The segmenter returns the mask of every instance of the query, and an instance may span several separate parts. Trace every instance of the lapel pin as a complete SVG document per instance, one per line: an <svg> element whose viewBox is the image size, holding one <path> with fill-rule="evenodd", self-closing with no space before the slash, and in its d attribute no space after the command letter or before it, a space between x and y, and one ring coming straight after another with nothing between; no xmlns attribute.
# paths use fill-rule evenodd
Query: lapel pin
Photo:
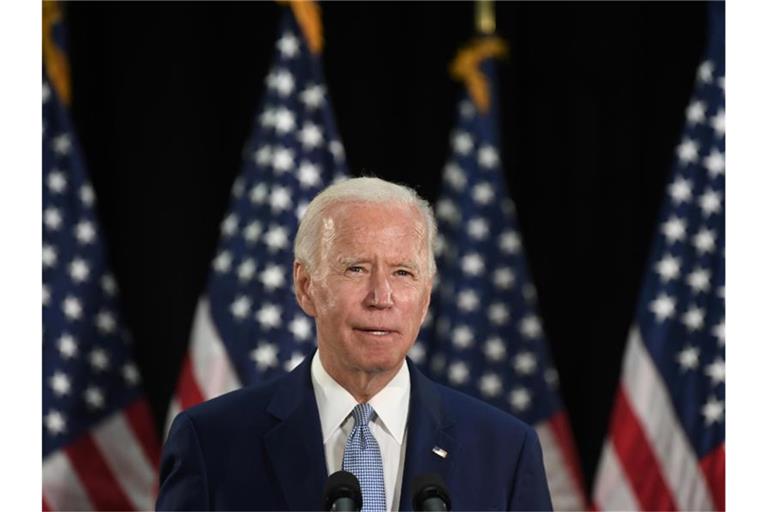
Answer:
<svg viewBox="0 0 768 512"><path fill-rule="evenodd" d="M445 450L437 446L436 446L432 448L432 452L438 456L444 459L447 457L448 452Z"/></svg>

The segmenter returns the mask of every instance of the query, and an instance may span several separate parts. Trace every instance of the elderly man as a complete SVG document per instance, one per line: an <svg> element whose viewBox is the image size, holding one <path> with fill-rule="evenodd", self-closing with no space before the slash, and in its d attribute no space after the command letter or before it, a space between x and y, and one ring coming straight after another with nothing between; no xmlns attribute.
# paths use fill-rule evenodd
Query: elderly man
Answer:
<svg viewBox="0 0 768 512"><path fill-rule="evenodd" d="M163 451L157 509L318 510L326 477L342 468L355 474L361 482L364 510L410 510L413 478L434 472L442 476L455 510L550 510L551 504L538 439L533 429L500 410L428 380L406 358L427 313L435 267L432 248L436 227L430 206L411 189L374 178L356 178L326 188L309 205L299 227L294 246L294 289L299 306L315 320L318 349L292 372L262 386L241 389L187 410L176 417Z"/></svg>

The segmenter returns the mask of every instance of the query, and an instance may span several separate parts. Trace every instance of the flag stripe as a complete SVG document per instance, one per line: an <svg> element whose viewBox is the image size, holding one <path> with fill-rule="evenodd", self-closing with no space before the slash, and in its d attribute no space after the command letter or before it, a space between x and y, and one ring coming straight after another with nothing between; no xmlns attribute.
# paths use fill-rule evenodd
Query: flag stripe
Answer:
<svg viewBox="0 0 768 512"><path fill-rule="evenodd" d="M539 423L535 428L541 443L545 468L554 510L583 510L584 499L580 485L574 475L569 461L567 451L558 436L557 428L552 420Z"/></svg>
<svg viewBox="0 0 768 512"><path fill-rule="evenodd" d="M199 301L193 326L191 346L192 356L192 374L204 398L209 399L241 387L240 383L225 348L212 319L210 304L206 297L202 297Z"/></svg>
<svg viewBox="0 0 768 512"><path fill-rule="evenodd" d="M130 425L135 439L143 451L144 457L155 467L159 466L160 447L157 440L152 413L146 400L143 398L136 401L131 405L127 407L124 413L124 417Z"/></svg>
<svg viewBox="0 0 768 512"><path fill-rule="evenodd" d="M677 510L678 508L661 472L652 447L649 442L637 417L628 402L623 389L620 389L615 402L615 409L611 431L614 447L639 503L644 510Z"/></svg>
<svg viewBox="0 0 768 512"><path fill-rule="evenodd" d="M152 493L155 479L152 464L146 456L144 449L138 441L131 425L122 414L117 414L105 421L95 429L92 435L95 444L123 490L133 505L134 510L147 510L153 507Z"/></svg>
<svg viewBox="0 0 768 512"><path fill-rule="evenodd" d="M721 444L707 456L701 460L700 467L708 483L717 510L721 511L725 510L725 488L722 484L725 480L725 446Z"/></svg>
<svg viewBox="0 0 768 512"><path fill-rule="evenodd" d="M101 510L133 510L131 502L122 489L109 466L105 461L99 448L90 435L85 435L68 445L64 450L87 493L94 508ZM67 503L67 508L72 508L71 504Z"/></svg>
<svg viewBox="0 0 768 512"><path fill-rule="evenodd" d="M176 399L183 409L190 407L204 401L204 397L198 386L192 370L192 362L189 352L185 357L183 362L177 387Z"/></svg>
<svg viewBox="0 0 768 512"><path fill-rule="evenodd" d="M632 410L644 412L638 418L655 456L666 482L676 482L673 491L675 502L684 509L705 510L712 510L713 506L708 487L699 468L698 461L678 421L667 390L642 340L640 330L633 326L630 332L623 372L622 386Z"/></svg>
<svg viewBox="0 0 768 512"><path fill-rule="evenodd" d="M51 510L90 510L94 508L89 497L68 458L62 451L56 451L44 459L42 471L43 475L43 494L44 506Z"/></svg>
<svg viewBox="0 0 768 512"><path fill-rule="evenodd" d="M569 473L575 491L581 492L584 486L576 449L571 434L571 430L567 415L564 409L552 416L548 422L553 432L558 445L564 457L565 466Z"/></svg>
<svg viewBox="0 0 768 512"><path fill-rule="evenodd" d="M627 476L614 450L613 440L609 438L604 446L595 482L594 503L595 510L641 510L628 481Z"/></svg>

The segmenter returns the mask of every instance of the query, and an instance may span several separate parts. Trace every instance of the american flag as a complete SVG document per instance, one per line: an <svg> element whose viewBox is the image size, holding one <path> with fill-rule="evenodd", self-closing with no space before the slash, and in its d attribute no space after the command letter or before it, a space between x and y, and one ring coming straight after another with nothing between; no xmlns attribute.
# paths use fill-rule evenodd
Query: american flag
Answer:
<svg viewBox="0 0 768 512"><path fill-rule="evenodd" d="M604 446L594 489L595 507L607 510L725 510L725 369L724 286L725 281L724 222L725 152L724 70L724 3L710 4L710 39L707 54L699 68L693 96L686 110L686 122L661 214L660 222L625 355L608 438Z"/></svg>
<svg viewBox="0 0 768 512"><path fill-rule="evenodd" d="M159 449L150 412L142 392L139 373L133 360L131 340L121 319L117 286L108 266L94 206L95 199L64 101L68 96L62 70L66 69L65 56L59 43L63 27L56 3L46 2L44 6L46 57L59 57L57 63L45 62L42 87L43 130L42 143L43 169L43 245L42 249L43 307L43 509L50 510L144 510L153 506ZM53 69L58 80L49 79L48 71Z"/></svg>
<svg viewBox="0 0 768 512"><path fill-rule="evenodd" d="M292 243L300 217L311 199L328 184L347 175L344 152L338 137L324 81L318 42L312 35L318 33L319 11L313 9L303 12L286 10L279 33L272 67L266 79L266 92L250 138L246 144L242 172L233 185L231 206L221 225L221 234L206 290L198 302L189 348L169 414L169 421L181 410L241 386L260 382L295 368L314 346L314 323L298 307L292 291ZM316 5L306 3L292 8L305 9ZM305 25L313 21L315 29Z"/></svg>
<svg viewBox="0 0 768 512"><path fill-rule="evenodd" d="M455 62L465 62L464 78L469 86L459 102L457 123L451 139L452 152L444 169L442 189L435 207L439 230L437 253L439 279L433 291L430 314L411 355L435 379L510 412L535 428L542 442L545 465L554 507L559 510L583 510L586 503L581 475L568 421L558 394L557 373L551 363L545 335L537 311L535 290L528 273L513 203L509 197L499 155L498 114L493 54L500 53L501 42L495 38L484 38L464 49ZM482 91L487 103L485 109L475 94Z"/></svg>

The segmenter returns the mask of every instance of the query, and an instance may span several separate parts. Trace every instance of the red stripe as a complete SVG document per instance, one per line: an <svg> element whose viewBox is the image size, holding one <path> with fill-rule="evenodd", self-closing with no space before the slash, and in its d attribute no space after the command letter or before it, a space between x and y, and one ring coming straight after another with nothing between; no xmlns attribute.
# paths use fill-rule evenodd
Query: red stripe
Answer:
<svg viewBox="0 0 768 512"><path fill-rule="evenodd" d="M52 510L52 509L43 496L42 501L42 508L43 512L48 512Z"/></svg>
<svg viewBox="0 0 768 512"><path fill-rule="evenodd" d="M142 398L125 408L124 416L129 424L145 455L155 469L159 466L160 448L154 423L146 400Z"/></svg>
<svg viewBox="0 0 768 512"><path fill-rule="evenodd" d="M651 446L640 423L627 399L623 386L618 391L610 432L617 456L625 471L640 506L644 510L677 510L677 506L664 478Z"/></svg>
<svg viewBox="0 0 768 512"><path fill-rule="evenodd" d="M582 503L586 503L586 494L584 491L584 482L571 432L568 417L563 409L549 420L550 425L555 437L556 441L565 460L566 468L570 475L571 479L578 488L577 490Z"/></svg>
<svg viewBox="0 0 768 512"><path fill-rule="evenodd" d="M89 435L84 435L64 449L70 461L95 509L100 510L133 510L134 506L123 491L113 473L102 457L98 447Z"/></svg>
<svg viewBox="0 0 768 512"><path fill-rule="evenodd" d="M190 353L188 352L183 362L180 376L177 388L177 395L182 411L205 400L201 391L197 384L192 367L192 362Z"/></svg>
<svg viewBox="0 0 768 512"><path fill-rule="evenodd" d="M711 493L716 509L720 511L725 511L725 443L721 444L700 461L699 465L704 475Z"/></svg>

